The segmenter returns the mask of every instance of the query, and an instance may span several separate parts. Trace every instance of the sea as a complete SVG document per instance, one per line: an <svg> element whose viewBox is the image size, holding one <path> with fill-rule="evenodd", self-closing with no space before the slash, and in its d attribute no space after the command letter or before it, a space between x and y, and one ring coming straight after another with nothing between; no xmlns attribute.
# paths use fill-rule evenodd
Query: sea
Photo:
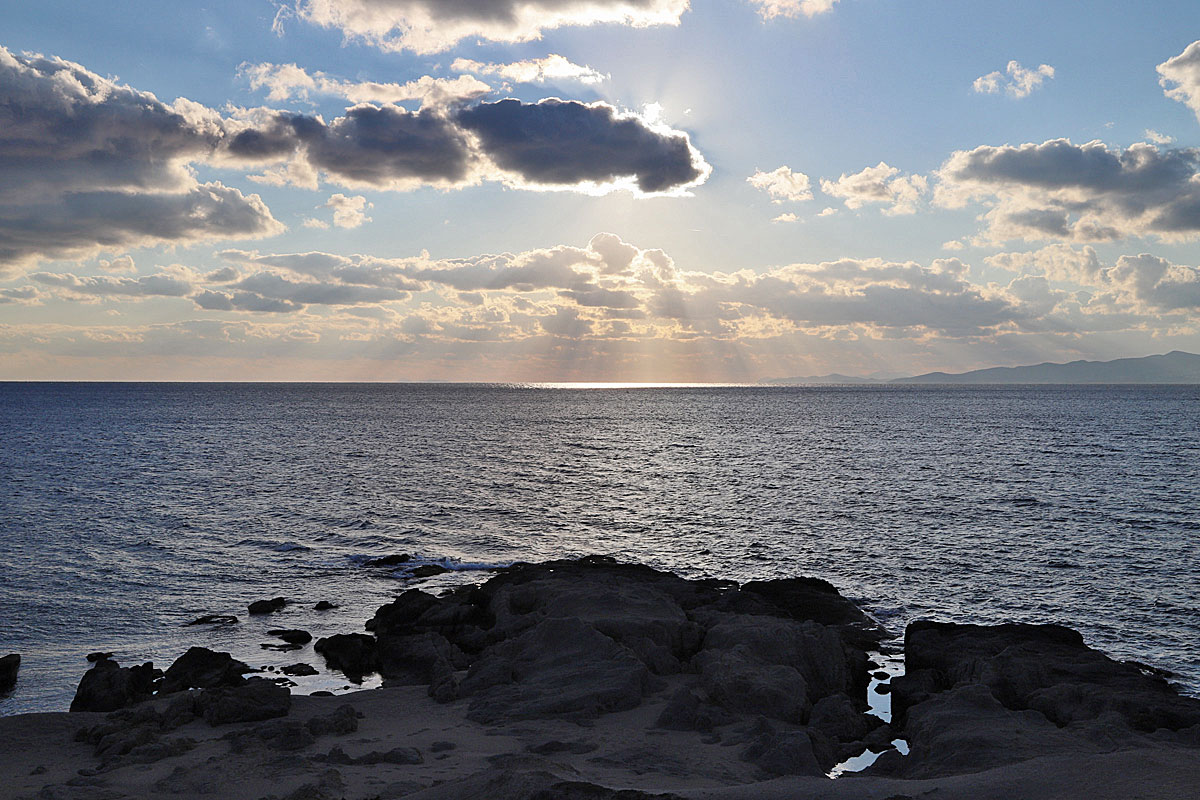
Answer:
<svg viewBox="0 0 1200 800"><path fill-rule="evenodd" d="M807 575L828 579L899 636L910 620L1055 622L1074 627L1105 653L1169 670L1184 692L1200 694L1200 386L835 387L363 384L0 383L0 655L16 651L24 659L17 688L0 700L0 714L66 710L92 651L112 652L123 665L151 661L163 668L191 645L227 650L258 669L307 662L323 670L292 691L345 690L345 677L327 672L311 644L291 653L269 649L272 628L303 628L316 636L358 631L377 607L408 587L434 591L489 578L490 570L515 562L603 554L695 577L754 579ZM269 617L248 617L247 603L280 595L291 604ZM236 625L186 625L204 614L236 614ZM409 554L407 565L370 566L371 558ZM443 574L416 579L412 566L446 566ZM322 599L339 606L329 612L312 609Z"/></svg>

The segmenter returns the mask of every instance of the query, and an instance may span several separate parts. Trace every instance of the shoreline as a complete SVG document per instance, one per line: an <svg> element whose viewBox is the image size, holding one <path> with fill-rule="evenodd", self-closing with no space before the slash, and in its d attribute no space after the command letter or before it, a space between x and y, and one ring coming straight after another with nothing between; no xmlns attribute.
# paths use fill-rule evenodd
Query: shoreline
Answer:
<svg viewBox="0 0 1200 800"><path fill-rule="evenodd" d="M1077 633L1059 626L910 623L904 638L905 674L890 680L891 722L868 714L881 664L867 656L890 636L824 580L803 578L745 582L685 579L646 567L593 557L505 568L481 585L455 588L439 597L411 589L378 610L366 628L320 639L315 650L350 678L382 674L383 687L330 696L295 695L260 676L250 678L228 654L188 652L158 678L99 658L81 707L105 711L49 712L0 717L0 737L14 744L0 771L12 797L248 797L304 798L615 797L615 790L698 798L917 796L938 787L956 797L1191 797L1200 778L1200 700L1180 695L1162 676L1087 648ZM831 780L825 774L866 750L883 753L869 768Z"/></svg>

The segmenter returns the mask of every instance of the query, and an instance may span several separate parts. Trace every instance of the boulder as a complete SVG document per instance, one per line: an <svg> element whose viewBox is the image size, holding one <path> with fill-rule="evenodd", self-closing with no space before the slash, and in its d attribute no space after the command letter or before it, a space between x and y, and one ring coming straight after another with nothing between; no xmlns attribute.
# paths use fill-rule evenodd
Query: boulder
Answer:
<svg viewBox="0 0 1200 800"><path fill-rule="evenodd" d="M830 694L814 704L808 720L809 727L818 730L835 741L842 742L855 742L862 741L874 730L884 724L883 720L856 707L848 695L842 694Z"/></svg>
<svg viewBox="0 0 1200 800"><path fill-rule="evenodd" d="M860 647L871 648L887 637L888 633L852 601L842 596L831 583L818 578L797 577L773 580L748 582L741 587L742 593L763 598L790 618L838 628L843 637Z"/></svg>
<svg viewBox="0 0 1200 800"><path fill-rule="evenodd" d="M1003 707L1015 710L1035 709L1059 727L1094 720L1111 711L1134 730L1150 733L1159 729L1178 731L1200 724L1200 700L1183 696L1160 675L1110 658L1086 646L1078 632L1056 625L1011 624L987 626L920 621L910 624L904 637L908 675L894 680L893 707L900 720L910 706L954 687L971 684L983 685Z"/></svg>
<svg viewBox="0 0 1200 800"><path fill-rule="evenodd" d="M713 701L734 714L760 715L767 718L802 724L807 720L811 707L807 684L800 672L793 667L780 664L766 664L752 657L744 648L738 647L730 650L703 651L696 659L700 668L701 686Z"/></svg>
<svg viewBox="0 0 1200 800"><path fill-rule="evenodd" d="M195 688L205 689L223 687L238 686L245 683L244 673L252 671L250 667L244 663L234 659L228 652L217 652L201 647L192 647L169 667L164 675L161 692L165 694Z"/></svg>
<svg viewBox="0 0 1200 800"><path fill-rule="evenodd" d="M6 692L12 689L15 685L17 680L21 659L20 654L10 654L0 658L0 692Z"/></svg>
<svg viewBox="0 0 1200 800"><path fill-rule="evenodd" d="M114 656L113 652L108 652L96 651L98 652L93 652L86 655L86 661L89 663L94 663L101 660L110 659Z"/></svg>
<svg viewBox="0 0 1200 800"><path fill-rule="evenodd" d="M275 636L292 645L304 645L313 640L312 635L307 631L296 629L273 629L268 631L268 635Z"/></svg>
<svg viewBox="0 0 1200 800"><path fill-rule="evenodd" d="M319 674L317 669L306 663L298 663L282 667L280 670L283 674L291 676L309 676Z"/></svg>
<svg viewBox="0 0 1200 800"><path fill-rule="evenodd" d="M267 600L260 600L250 603L248 607L248 612L253 615L258 615L269 614L280 610L286 606L288 602L284 597L277 597Z"/></svg>
<svg viewBox="0 0 1200 800"><path fill-rule="evenodd" d="M320 600L314 606L314 610L320 611L331 610L338 608L336 604L326 600Z"/></svg>
<svg viewBox="0 0 1200 800"><path fill-rule="evenodd" d="M459 687L460 695L472 698L467 717L483 723L551 716L590 718L608 712L633 708L640 703L649 675L645 666L635 655L578 618L544 620L520 635L490 647L474 662Z"/></svg>
<svg viewBox="0 0 1200 800"><path fill-rule="evenodd" d="M825 772L815 755L812 740L804 730L767 734L745 749L741 755L742 760L754 763L771 776L795 775L822 776Z"/></svg>
<svg viewBox="0 0 1200 800"><path fill-rule="evenodd" d="M412 569L409 574L415 578L421 578L430 577L450 572L448 568L444 566L436 564L424 564Z"/></svg>
<svg viewBox="0 0 1200 800"><path fill-rule="evenodd" d="M291 703L291 695L288 689L261 678L249 678L240 685L206 690L199 693L195 703L201 715L209 725L214 726L231 723L258 721L284 716L288 713Z"/></svg>
<svg viewBox="0 0 1200 800"><path fill-rule="evenodd" d="M117 662L107 659L103 659L96 662L84 675L80 682L70 708L71 712L111 712L150 699L154 691L154 682L164 674L157 669L150 662L137 666L122 669Z"/></svg>
<svg viewBox="0 0 1200 800"><path fill-rule="evenodd" d="M361 683L365 676L378 671L378 650L375 638L365 634L339 634L329 637L318 639L314 647L315 651L323 656L328 667L342 671L352 682Z"/></svg>
<svg viewBox="0 0 1200 800"><path fill-rule="evenodd" d="M385 567L398 566L409 562L412 557L408 554L393 554L386 556L367 560L363 565L371 567Z"/></svg>

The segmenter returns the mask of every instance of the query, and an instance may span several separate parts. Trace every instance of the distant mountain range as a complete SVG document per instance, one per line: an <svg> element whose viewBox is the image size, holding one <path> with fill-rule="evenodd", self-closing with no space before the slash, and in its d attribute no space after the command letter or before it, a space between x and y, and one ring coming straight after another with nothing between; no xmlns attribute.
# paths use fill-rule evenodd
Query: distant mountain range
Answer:
<svg viewBox="0 0 1200 800"><path fill-rule="evenodd" d="M771 379L763 382L774 385L894 384L1200 384L1200 355L1178 351L1165 354L1105 361L1075 361L1067 363L1046 363L1016 367L996 367L960 373L933 372L915 376L890 379L867 378L836 374L790 378Z"/></svg>

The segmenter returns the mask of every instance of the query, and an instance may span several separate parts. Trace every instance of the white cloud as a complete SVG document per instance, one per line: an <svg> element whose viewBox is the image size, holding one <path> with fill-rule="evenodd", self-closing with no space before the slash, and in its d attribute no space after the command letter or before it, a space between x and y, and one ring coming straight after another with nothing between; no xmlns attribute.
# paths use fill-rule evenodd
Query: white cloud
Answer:
<svg viewBox="0 0 1200 800"><path fill-rule="evenodd" d="M458 72L493 75L515 83L544 83L558 81L575 82L585 84L597 84L608 80L610 76L587 66L575 64L561 55L552 54L545 57L508 63L486 63L463 58L456 58L451 65L451 70Z"/></svg>
<svg viewBox="0 0 1200 800"><path fill-rule="evenodd" d="M295 64L276 64L266 62L257 64L243 63L239 68L239 74L247 78L253 90L266 89L270 101L283 101L295 98L307 100L312 95L325 95L342 97L354 103L419 101L423 104L436 105L477 99L491 93L491 87L475 78L468 75L447 79L424 76L403 84L380 82L352 82L333 78L322 72L310 73Z"/></svg>
<svg viewBox="0 0 1200 800"><path fill-rule="evenodd" d="M965 246L963 242L956 240L952 240L943 242L942 249L949 251L958 251L963 250Z"/></svg>
<svg viewBox="0 0 1200 800"><path fill-rule="evenodd" d="M374 207L362 196L347 196L340 193L334 193L322 207L333 209L333 225L342 228L356 228L372 219L365 214L366 209Z"/></svg>
<svg viewBox="0 0 1200 800"><path fill-rule="evenodd" d="M462 39L472 37L501 42L521 42L539 38L543 30L600 23L611 23L642 27L657 25L676 25L689 6L688 0L459 0L453 3L422 0L298 0L297 11L300 17L321 26L341 29L348 38L356 38L390 51L408 50L424 54L444 51Z"/></svg>
<svg viewBox="0 0 1200 800"><path fill-rule="evenodd" d="M980 77L973 82L973 90L978 93L996 93L1002 90L1011 97L1017 99L1024 98L1042 85L1045 80L1054 77L1055 71L1052 66L1044 64L1032 69L1022 67L1017 61L1013 60L1008 63L1005 73L996 71Z"/></svg>
<svg viewBox="0 0 1200 800"><path fill-rule="evenodd" d="M787 212L772 218L771 222L776 223L792 223L798 221L799 217L795 213Z"/></svg>
<svg viewBox="0 0 1200 800"><path fill-rule="evenodd" d="M842 200L849 209L858 209L868 204L886 204L890 206L882 211L887 215L914 214L921 197L928 189L928 180L921 175L898 176L900 170L881 161L876 167L868 167L857 173L843 174L836 180L824 179L820 181L821 189L825 194Z"/></svg>
<svg viewBox="0 0 1200 800"><path fill-rule="evenodd" d="M1145 130L1144 135L1149 142L1158 145L1167 145L1171 144L1175 141L1174 137L1169 136L1149 128Z"/></svg>
<svg viewBox="0 0 1200 800"><path fill-rule="evenodd" d="M115 274L124 273L132 273L136 272L136 268L133 258L127 254L110 260L100 260L97 265L102 271Z"/></svg>
<svg viewBox="0 0 1200 800"><path fill-rule="evenodd" d="M774 203L793 202L811 200L813 196L809 177L805 174L800 172L794 172L786 165L777 168L769 173L759 170L745 180L755 188L767 192Z"/></svg>
<svg viewBox="0 0 1200 800"><path fill-rule="evenodd" d="M1200 118L1200 39L1187 46L1183 52L1158 65L1157 70L1160 76L1160 82L1166 96L1188 106Z"/></svg>
<svg viewBox="0 0 1200 800"><path fill-rule="evenodd" d="M764 19L771 19L779 17L790 18L796 18L802 15L809 18L832 11L833 7L839 0L750 0Z"/></svg>

